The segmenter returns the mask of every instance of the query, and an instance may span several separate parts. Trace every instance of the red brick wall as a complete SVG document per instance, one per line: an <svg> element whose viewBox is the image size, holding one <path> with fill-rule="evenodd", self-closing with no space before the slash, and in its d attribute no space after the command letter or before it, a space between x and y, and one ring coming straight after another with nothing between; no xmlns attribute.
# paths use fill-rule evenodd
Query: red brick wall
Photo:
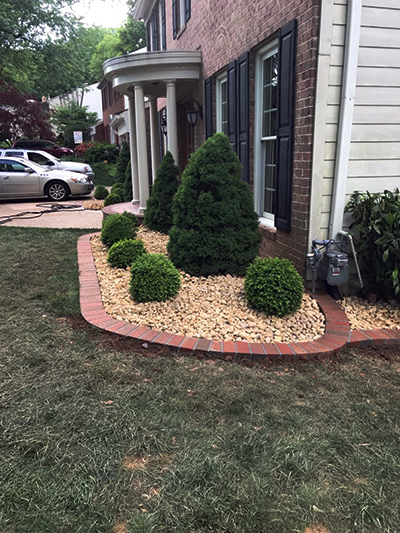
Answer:
<svg viewBox="0 0 400 533"><path fill-rule="evenodd" d="M171 0L166 0L167 50L181 49L186 50L202 49L203 67L201 78L193 92L193 97L204 105L204 79L215 74L246 51L250 50L250 185L253 186L254 108L254 97L255 51L262 45L276 37L279 28L293 19L298 20L295 108L294 163L292 197L292 228L290 233L260 229L263 239L261 251L262 255L281 256L292 260L300 272L304 273L306 261L310 198L312 143L319 22L320 0L199 0L193 1L191 17L184 30L179 33L177 39L172 39L172 7ZM205 140L205 126L203 118L195 128L195 149ZM215 130L215 84L213 86L214 132Z"/></svg>
<svg viewBox="0 0 400 533"><path fill-rule="evenodd" d="M110 133L109 123L110 121L109 116L125 110L124 99L123 95L114 90L110 90L111 82L109 82L107 86L102 90L103 115L103 123L105 132L106 141L110 142Z"/></svg>

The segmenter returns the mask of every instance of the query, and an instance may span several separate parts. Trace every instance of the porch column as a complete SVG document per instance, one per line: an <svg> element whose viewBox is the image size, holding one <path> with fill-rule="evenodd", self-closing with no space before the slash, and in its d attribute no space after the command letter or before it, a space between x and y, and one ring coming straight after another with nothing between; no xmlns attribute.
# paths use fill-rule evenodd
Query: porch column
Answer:
<svg viewBox="0 0 400 533"><path fill-rule="evenodd" d="M149 186L147 144L145 112L144 92L142 85L138 84L134 86L135 94L136 127L137 151L139 182L139 188L140 202L139 213L144 213L146 206L146 202L149 197Z"/></svg>
<svg viewBox="0 0 400 533"><path fill-rule="evenodd" d="M172 154L174 158L176 166L179 166L178 157L178 139L177 116L176 93L176 80L170 80L166 82L166 89L167 111L167 148Z"/></svg>
<svg viewBox="0 0 400 533"><path fill-rule="evenodd" d="M133 93L129 98L128 106L129 110L129 141L130 147L131 165L131 169L132 189L133 195L132 204L136 204L139 203L139 192L138 169L137 149L136 132L136 123L135 102L135 98Z"/></svg>
<svg viewBox="0 0 400 533"><path fill-rule="evenodd" d="M157 99L153 97L150 100L150 119L151 141L151 150L152 172L152 182L154 183L156 175L156 171L160 163L160 149L159 147L160 143L158 118Z"/></svg>

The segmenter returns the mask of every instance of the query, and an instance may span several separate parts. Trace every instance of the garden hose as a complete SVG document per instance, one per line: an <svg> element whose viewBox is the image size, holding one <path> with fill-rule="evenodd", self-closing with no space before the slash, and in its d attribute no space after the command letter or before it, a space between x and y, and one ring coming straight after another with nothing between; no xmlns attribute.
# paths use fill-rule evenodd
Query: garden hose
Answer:
<svg viewBox="0 0 400 533"><path fill-rule="evenodd" d="M37 204L36 207L48 208L41 211L26 211L15 214L0 216L0 225L5 224L14 220L25 220L38 218L47 213L53 213L58 212L62 210L83 210L82 206L78 204Z"/></svg>

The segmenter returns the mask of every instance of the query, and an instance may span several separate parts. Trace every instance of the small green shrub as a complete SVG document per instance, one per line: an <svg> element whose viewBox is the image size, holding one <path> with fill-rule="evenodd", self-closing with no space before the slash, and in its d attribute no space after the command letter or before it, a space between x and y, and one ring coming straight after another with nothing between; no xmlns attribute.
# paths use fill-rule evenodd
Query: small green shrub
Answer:
<svg viewBox="0 0 400 533"><path fill-rule="evenodd" d="M301 305L304 290L302 278L295 269L292 263L286 259L276 258L256 258L247 270L244 287L247 300L250 306L258 310L266 312L269 315L274 315L281 317L287 314L296 312Z"/></svg>
<svg viewBox="0 0 400 533"><path fill-rule="evenodd" d="M108 255L108 262L113 266L119 268L125 268L132 265L140 256L146 253L143 241L139 239L124 239L124 240L114 243L109 250Z"/></svg>
<svg viewBox="0 0 400 533"><path fill-rule="evenodd" d="M143 224L152 230L167 234L171 227L173 222L172 207L173 198L178 188L179 168L175 165L174 158L168 150L161 163L157 169L156 176L150 197L147 201Z"/></svg>
<svg viewBox="0 0 400 533"><path fill-rule="evenodd" d="M101 233L101 240L106 246L110 247L117 242L126 239L135 239L137 229L130 218L119 214L108 215L103 221Z"/></svg>
<svg viewBox="0 0 400 533"><path fill-rule="evenodd" d="M135 214L127 211L125 211L121 214L124 216L130 219L135 227L137 227L139 226L139 222L138 219Z"/></svg>
<svg viewBox="0 0 400 533"><path fill-rule="evenodd" d="M123 184L118 182L111 187L111 193L113 193L118 194L122 199L123 193Z"/></svg>
<svg viewBox="0 0 400 533"><path fill-rule="evenodd" d="M131 201L133 198L132 178L131 175L131 161L129 161L125 172L125 178L123 184L123 200L126 202Z"/></svg>
<svg viewBox="0 0 400 533"><path fill-rule="evenodd" d="M130 292L134 300L139 302L158 301L164 301L176 295L180 288L181 283L180 274L168 258L160 254L145 254L138 258L131 268Z"/></svg>
<svg viewBox="0 0 400 533"><path fill-rule="evenodd" d="M109 192L107 188L101 185L100 185L95 189L94 194L94 198L98 200L104 200L109 194Z"/></svg>
<svg viewBox="0 0 400 533"><path fill-rule="evenodd" d="M360 261L365 285L365 292L374 292L381 298L385 300L394 299L400 300L400 191L397 187L393 192L386 189L383 193L358 192L353 193L347 207L354 219L352 228L357 246L358 257Z"/></svg>
<svg viewBox="0 0 400 533"><path fill-rule="evenodd" d="M121 203L121 197L119 196L120 195L115 193L111 193L105 198L104 203L104 205L105 207L113 204Z"/></svg>
<svg viewBox="0 0 400 533"><path fill-rule="evenodd" d="M103 142L99 142L101 143L96 143L91 147L88 148L85 153L85 160L90 164L102 163L106 162L112 164L116 162L118 155L118 149L116 145Z"/></svg>

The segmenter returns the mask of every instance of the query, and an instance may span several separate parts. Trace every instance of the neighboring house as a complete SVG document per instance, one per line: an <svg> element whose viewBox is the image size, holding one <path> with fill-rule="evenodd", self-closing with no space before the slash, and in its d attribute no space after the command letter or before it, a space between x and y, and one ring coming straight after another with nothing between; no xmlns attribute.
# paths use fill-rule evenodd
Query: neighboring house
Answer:
<svg viewBox="0 0 400 533"><path fill-rule="evenodd" d="M127 104L126 99L121 92L114 89L111 81L103 79L98 86L98 88L101 92L102 114L104 130L104 140L109 143L116 144L120 144L119 136L126 134L127 128L125 120L127 117ZM123 133L118 131L118 126L123 126ZM123 124L121 121L122 118Z"/></svg>
<svg viewBox="0 0 400 533"><path fill-rule="evenodd" d="M52 98L51 97L48 101L51 110L57 107L62 107L73 101L81 106L86 106L89 112L96 112L100 120L102 116L102 108L101 91L97 87L97 83L83 88L78 88L68 93Z"/></svg>
<svg viewBox="0 0 400 533"><path fill-rule="evenodd" d="M379 191L400 186L400 0L198 0L137 0L133 16L146 22L148 51L112 58L104 63L104 83L127 96L129 101L130 136L134 199L144 211L149 192L148 150L155 170L162 154L160 124L166 102L166 145L182 170L191 153L217 130L226 133L243 166L243 178L251 187L263 237L261 254L288 257L303 273L311 240L334 237L343 226L343 212L348 197L356 189ZM145 97L149 98L150 118L150 143L145 134ZM196 126L189 126L186 114L193 109L199 111Z"/></svg>

